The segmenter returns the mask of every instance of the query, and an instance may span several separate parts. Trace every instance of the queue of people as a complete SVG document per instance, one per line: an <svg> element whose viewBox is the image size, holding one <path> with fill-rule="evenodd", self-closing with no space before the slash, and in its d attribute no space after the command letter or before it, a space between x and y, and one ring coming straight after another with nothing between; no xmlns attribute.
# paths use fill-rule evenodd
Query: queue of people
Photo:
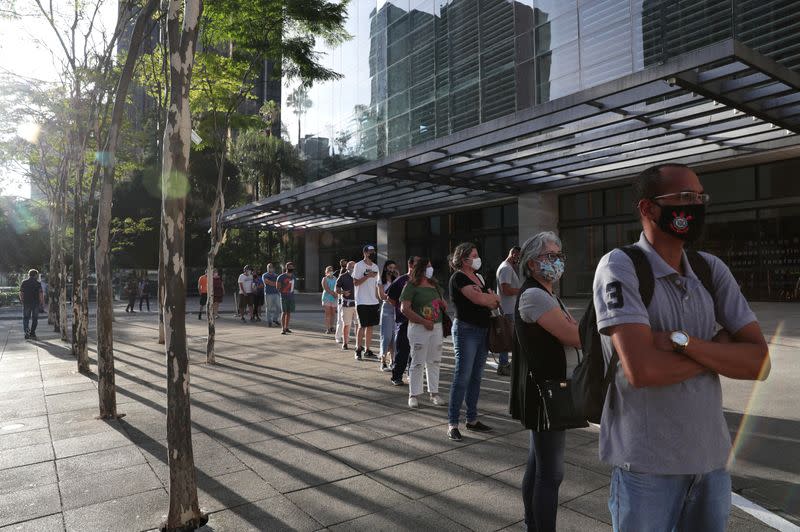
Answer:
<svg viewBox="0 0 800 532"><path fill-rule="evenodd" d="M769 374L769 351L760 326L726 264L712 255L683 249L700 235L709 198L696 174L686 165L667 163L646 170L634 179L633 194L642 229L641 238L633 245L611 251L601 259L595 273L591 306L597 318L587 325L598 331L610 383L603 403L599 445L600 458L613 468L608 504L614 531L667 530L725 531L731 507L731 479L725 468L732 444L722 412L721 375L734 379L763 380ZM542 405L543 382L566 382L581 359L580 325L557 295L556 286L565 271L567 258L557 233L544 231L511 249L496 271L496 292L486 285L479 249L470 242L457 245L448 261L452 272L447 285L452 304L451 310L428 257L409 256L403 275L393 260L378 268L375 246L364 246L361 261L341 260L338 272L330 265L321 281L325 329L346 350L351 349L351 331L355 327L354 360L380 360L380 369L391 373L390 384L401 387L408 372L408 407L418 409L427 392L431 406L448 406L448 439L461 441L462 413L466 431L490 432L494 429L480 420L478 407L483 374L489 352L488 341L491 320L501 316L513 323L513 351L498 354L497 375L510 376L510 415L530 431L528 460L521 487L527 530L556 531L559 489L564 477L566 430L551 429ZM294 267L289 263L277 278L270 266L263 277L265 292L273 287L280 297L282 334L291 333L288 322L294 309ZM455 364L447 402L440 394L442 348L450 311ZM379 327L380 356L373 354L373 329ZM31 302L37 295L33 287L24 289ZM247 282L240 282L241 293L247 294Z"/></svg>

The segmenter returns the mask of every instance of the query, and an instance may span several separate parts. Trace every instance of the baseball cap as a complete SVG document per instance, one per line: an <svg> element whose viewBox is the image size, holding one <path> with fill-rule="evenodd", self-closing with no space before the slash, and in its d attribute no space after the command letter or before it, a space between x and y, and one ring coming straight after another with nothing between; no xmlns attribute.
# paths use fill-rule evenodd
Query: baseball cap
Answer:
<svg viewBox="0 0 800 532"><path fill-rule="evenodd" d="M375 250L375 247L372 245L368 245L370 244L363 246L362 252L373 251Z"/></svg>

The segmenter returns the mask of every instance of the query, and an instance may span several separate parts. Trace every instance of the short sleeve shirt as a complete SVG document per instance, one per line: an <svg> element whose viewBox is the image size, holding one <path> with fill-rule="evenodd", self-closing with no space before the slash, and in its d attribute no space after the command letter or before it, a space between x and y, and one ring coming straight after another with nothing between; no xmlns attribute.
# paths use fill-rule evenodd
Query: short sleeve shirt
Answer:
<svg viewBox="0 0 800 532"><path fill-rule="evenodd" d="M287 273L283 273L278 276L276 280L277 288L279 292L282 297L290 297L294 295L294 277Z"/></svg>
<svg viewBox="0 0 800 532"><path fill-rule="evenodd" d="M242 273L239 277L237 282L239 287L239 294L247 294L251 293L253 280L252 275L247 275L249 274Z"/></svg>
<svg viewBox="0 0 800 532"><path fill-rule="evenodd" d="M400 301L406 301L410 302L412 310L425 319L433 321L435 323L441 323L444 310L444 303L441 298L441 293L437 288L431 287L419 287L408 281L405 285L400 296Z"/></svg>
<svg viewBox="0 0 800 532"><path fill-rule="evenodd" d="M407 322L407 318L402 313L400 309L401 294L409 280L409 274L403 274L391 283L386 293L389 298L396 302L395 309L395 319L396 323L403 323Z"/></svg>
<svg viewBox="0 0 800 532"><path fill-rule="evenodd" d="M342 292L349 292L349 295L342 294L340 298L343 306L347 307L351 307L355 305L354 294L354 284L352 276L346 272L339 276L336 282L336 289Z"/></svg>
<svg viewBox="0 0 800 532"><path fill-rule="evenodd" d="M380 302L377 293L377 287L380 280L380 275L374 275L361 284L355 286L355 297L356 305L378 305ZM356 264L352 276L355 281L365 277L367 271L373 271L379 274L379 267L374 263L368 265L362 260Z"/></svg>
<svg viewBox="0 0 800 532"><path fill-rule="evenodd" d="M257 276L254 276L253 280L252 289L252 293L256 294L260 294L263 290L264 284L262 278Z"/></svg>
<svg viewBox="0 0 800 532"><path fill-rule="evenodd" d="M39 295L42 291L40 282L30 277L21 283L20 290L25 304L36 304L39 300Z"/></svg>
<svg viewBox="0 0 800 532"><path fill-rule="evenodd" d="M497 292L500 296L501 306L504 314L513 314L516 302L517 296L515 295L508 296L503 294L501 287L504 283L509 285L513 288L519 288L521 283L513 265L506 260L501 263L496 272L497 284Z"/></svg>
<svg viewBox="0 0 800 532"><path fill-rule="evenodd" d="M612 409L606 400L601 422L600 458L608 463L631 471L658 474L703 474L726 466L731 446L728 428L723 415L721 386L718 374L708 372L669 386L633 388L623 373L617 368L613 404L618 406ZM634 323L648 325L655 331L683 330L693 337L711 341L718 323L733 334L756 319L729 269L721 260L709 254L701 253L711 267L715 298L703 287L683 254L683 276L665 262L642 235L637 245L644 251L653 271L655 282L653 299L646 308L639 294L639 284L632 261L622 250L613 250L600 260L593 283L593 297L606 363L611 359L613 348L608 332L611 326Z"/></svg>
<svg viewBox="0 0 800 532"><path fill-rule="evenodd" d="M460 271L456 271L450 278L450 291L455 309L455 318L478 327L489 328L490 324L490 310L486 307L475 304L462 294L462 288L475 284L467 275ZM481 291L487 292L485 285Z"/></svg>
<svg viewBox="0 0 800 532"><path fill-rule="evenodd" d="M278 277L278 275L274 273L265 272L262 276L262 281L264 284L264 292L266 295L275 294L279 293L276 287L271 285L266 282L268 281L272 281L270 282L275 283Z"/></svg>
<svg viewBox="0 0 800 532"><path fill-rule="evenodd" d="M560 306L558 300L552 295L538 287L533 287L526 290L520 295L519 308L520 318L527 323L536 323L543 315L551 310Z"/></svg>

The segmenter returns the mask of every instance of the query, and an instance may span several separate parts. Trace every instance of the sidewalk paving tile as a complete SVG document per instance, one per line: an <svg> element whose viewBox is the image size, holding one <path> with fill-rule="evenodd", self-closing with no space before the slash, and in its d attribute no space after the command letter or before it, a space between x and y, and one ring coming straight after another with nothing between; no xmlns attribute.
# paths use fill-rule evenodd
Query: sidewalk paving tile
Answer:
<svg viewBox="0 0 800 532"><path fill-rule="evenodd" d="M6 451L0 454L0 470L27 465L54 459L52 443L45 443L19 447L11 451Z"/></svg>
<svg viewBox="0 0 800 532"><path fill-rule="evenodd" d="M0 527L0 532L64 532L64 527L63 518L61 513L57 513L48 516L26 521L5 527Z"/></svg>
<svg viewBox="0 0 800 532"><path fill-rule="evenodd" d="M458 532L467 532L468 529L417 501L409 501L353 520L329 527L332 532L394 532L400 529L419 531Z"/></svg>
<svg viewBox="0 0 800 532"><path fill-rule="evenodd" d="M412 499L418 499L457 487L474 481L484 477L480 474L437 456L428 457L368 473L368 476Z"/></svg>
<svg viewBox="0 0 800 532"><path fill-rule="evenodd" d="M267 530L271 532L295 531L300 532L312 532L322 528L320 524L305 513L284 496L279 495L270 498L243 505L230 509L210 514L208 524L197 531L200 532L259 532Z"/></svg>
<svg viewBox="0 0 800 532"><path fill-rule="evenodd" d="M61 504L57 484L44 485L3 494L0 498L0 526L3 526L52 514L61 510Z"/></svg>
<svg viewBox="0 0 800 532"><path fill-rule="evenodd" d="M109 532L124 532L138 530L146 530L156 528L165 520L168 507L168 493L162 488L118 498L100 503L64 511L64 518L67 531L84 532L90 530Z"/></svg>
<svg viewBox="0 0 800 532"><path fill-rule="evenodd" d="M275 496L280 493L251 470L243 470L211 478L204 475L198 475L198 496L201 509L206 512L215 512Z"/></svg>
<svg viewBox="0 0 800 532"><path fill-rule="evenodd" d="M121 469L144 463L145 457L138 447L134 445L84 454L56 460L56 465L60 480L95 474L99 471L111 471L117 469Z"/></svg>
<svg viewBox="0 0 800 532"><path fill-rule="evenodd" d="M55 484L57 480L54 461L46 461L38 463L12 468L0 470L0 497L4 494L50 484Z"/></svg>
<svg viewBox="0 0 800 532"><path fill-rule="evenodd" d="M148 464L140 464L131 467L109 471L97 471L91 475L69 478L59 483L63 505L65 509L72 509L164 487L161 481L157 478Z"/></svg>
<svg viewBox="0 0 800 532"><path fill-rule="evenodd" d="M519 521L524 512L521 498L518 491L506 484L493 479L485 478L421 499L421 502L444 515L475 531L499 530ZM475 503L480 500L480 504Z"/></svg>

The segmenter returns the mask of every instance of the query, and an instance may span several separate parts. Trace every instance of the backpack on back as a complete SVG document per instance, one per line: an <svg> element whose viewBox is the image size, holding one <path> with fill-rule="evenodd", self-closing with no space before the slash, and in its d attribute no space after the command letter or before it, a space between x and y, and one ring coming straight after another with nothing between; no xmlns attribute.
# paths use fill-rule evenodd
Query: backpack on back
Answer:
<svg viewBox="0 0 800 532"><path fill-rule="evenodd" d="M571 377L571 387L573 403L577 411L582 412L588 422L600 423L604 404L609 388L614 386L614 379L619 359L615 349L606 369L593 298L592 297L579 324L579 332L583 356ZM633 262L639 285L639 293L644 304L647 308L652 300L655 284L655 280L652 268L643 250L634 244L620 248ZM696 250L686 250L687 259L690 266L707 291L714 297L712 274L710 265Z"/></svg>

